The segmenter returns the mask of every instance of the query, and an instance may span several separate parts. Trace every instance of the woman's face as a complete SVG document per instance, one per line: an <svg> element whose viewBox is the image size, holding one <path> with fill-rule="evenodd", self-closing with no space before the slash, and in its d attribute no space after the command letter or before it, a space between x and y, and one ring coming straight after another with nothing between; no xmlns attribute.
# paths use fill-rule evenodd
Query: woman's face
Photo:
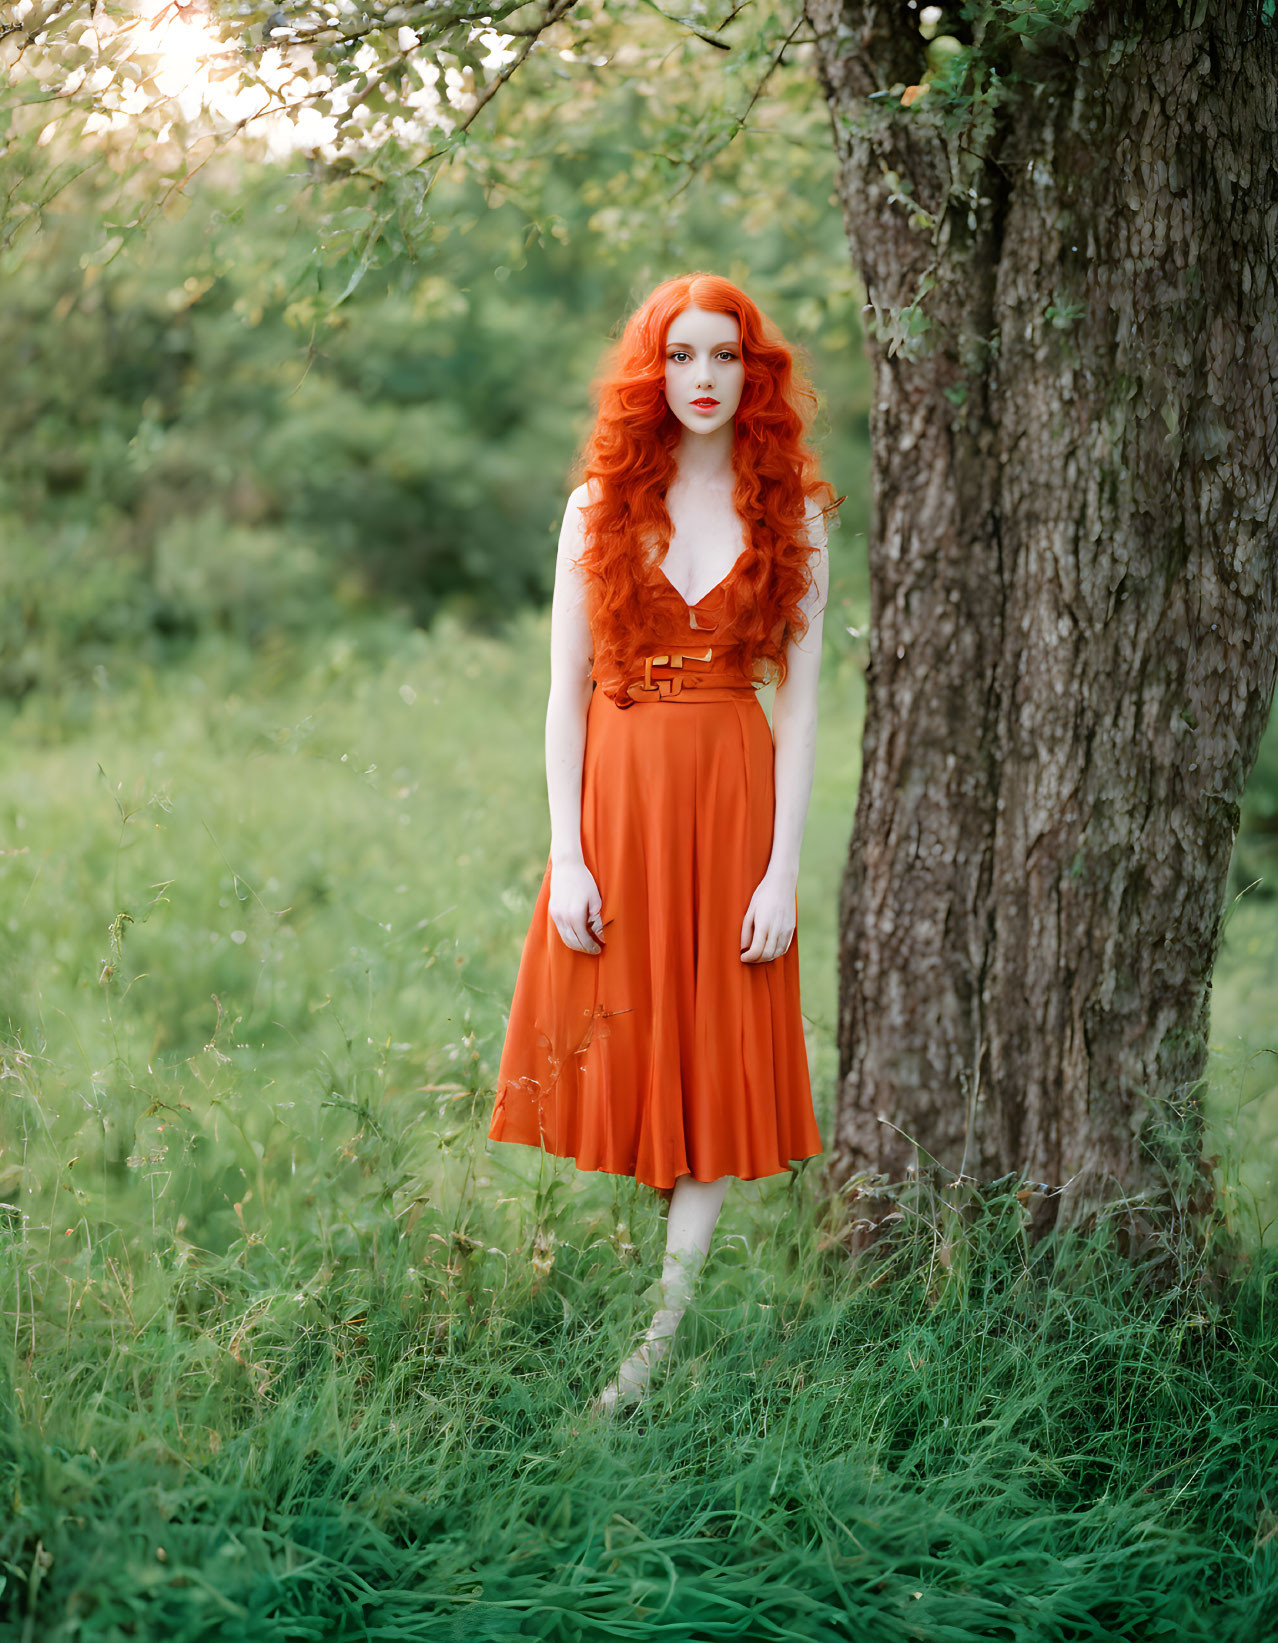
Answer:
<svg viewBox="0 0 1278 1643"><path fill-rule="evenodd" d="M666 362L665 391L669 406L681 423L694 433L708 433L731 423L741 400L745 377L740 345L740 328L736 316L689 307L676 317L668 329L665 353Z"/></svg>

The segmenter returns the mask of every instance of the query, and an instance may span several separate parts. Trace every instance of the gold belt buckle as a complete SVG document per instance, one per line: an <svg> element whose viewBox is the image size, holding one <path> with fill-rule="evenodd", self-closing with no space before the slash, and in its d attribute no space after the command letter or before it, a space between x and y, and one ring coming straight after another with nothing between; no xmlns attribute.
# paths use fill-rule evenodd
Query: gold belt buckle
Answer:
<svg viewBox="0 0 1278 1643"><path fill-rule="evenodd" d="M685 660L711 661L715 649L712 645L703 652L694 652L679 650L661 654L645 656L643 682L635 681L627 688L633 699L636 692L666 700L678 695L684 683L683 678L652 680L652 666L668 666L682 670Z"/></svg>
<svg viewBox="0 0 1278 1643"><path fill-rule="evenodd" d="M666 665L682 670L685 660L710 661L713 656L713 645L703 653L680 650L644 658L644 690L650 692L655 688L659 697L668 699L678 694L683 686L683 679L667 679L654 682L651 675L652 666Z"/></svg>

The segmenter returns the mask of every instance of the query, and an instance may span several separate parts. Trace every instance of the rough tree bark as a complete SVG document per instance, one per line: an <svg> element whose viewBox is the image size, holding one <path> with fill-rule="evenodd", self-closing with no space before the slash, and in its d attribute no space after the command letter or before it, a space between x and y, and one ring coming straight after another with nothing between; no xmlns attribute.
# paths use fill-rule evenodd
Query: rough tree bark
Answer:
<svg viewBox="0 0 1278 1643"><path fill-rule="evenodd" d="M838 149L838 186L853 260L874 310L872 613L863 768L840 913L840 1096L826 1182L855 1196L934 1161L986 1182L1015 1171L1049 1187L1035 1206L1035 1231L1084 1221L1119 1196L1165 1218L1205 1191L1200 1112L1211 982L1240 797L1268 717L1275 683L1278 516L1278 170L1278 32L1264 0L1158 0L1134 10L1098 3L1030 49L988 15L964 41L982 67L977 99L934 88L908 106L900 95L926 68L915 12L893 0L807 0Z"/></svg>

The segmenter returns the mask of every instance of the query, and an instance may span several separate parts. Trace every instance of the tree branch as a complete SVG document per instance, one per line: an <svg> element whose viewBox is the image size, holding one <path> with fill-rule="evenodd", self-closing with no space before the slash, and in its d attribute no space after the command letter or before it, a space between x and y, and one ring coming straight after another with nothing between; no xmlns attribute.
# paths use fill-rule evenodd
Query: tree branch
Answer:
<svg viewBox="0 0 1278 1643"><path fill-rule="evenodd" d="M808 21L802 11L757 83L745 108L727 134L700 154L694 162L689 162L685 178L671 194L670 199L677 198L680 193L689 186L698 169L713 160L735 137L744 126L750 112L762 94L765 86L782 61L785 52L790 46L799 30Z"/></svg>

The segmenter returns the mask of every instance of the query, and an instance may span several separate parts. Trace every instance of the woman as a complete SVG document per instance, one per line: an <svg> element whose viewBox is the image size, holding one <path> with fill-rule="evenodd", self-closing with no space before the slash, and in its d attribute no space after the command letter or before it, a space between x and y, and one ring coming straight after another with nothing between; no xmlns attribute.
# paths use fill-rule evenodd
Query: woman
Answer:
<svg viewBox="0 0 1278 1643"><path fill-rule="evenodd" d="M591 1407L606 1413L640 1399L689 1302L730 1178L758 1179L820 1152L800 1011L796 883L814 762L821 627L829 580L824 517L839 505L804 440L815 400L781 336L737 285L697 272L660 284L630 319L596 388L600 405L560 533L551 625L551 683L545 731L552 843L512 999L488 1137L530 1145L653 1186L669 1203L661 1306L641 1343ZM755 691L777 676L772 728Z"/></svg>

